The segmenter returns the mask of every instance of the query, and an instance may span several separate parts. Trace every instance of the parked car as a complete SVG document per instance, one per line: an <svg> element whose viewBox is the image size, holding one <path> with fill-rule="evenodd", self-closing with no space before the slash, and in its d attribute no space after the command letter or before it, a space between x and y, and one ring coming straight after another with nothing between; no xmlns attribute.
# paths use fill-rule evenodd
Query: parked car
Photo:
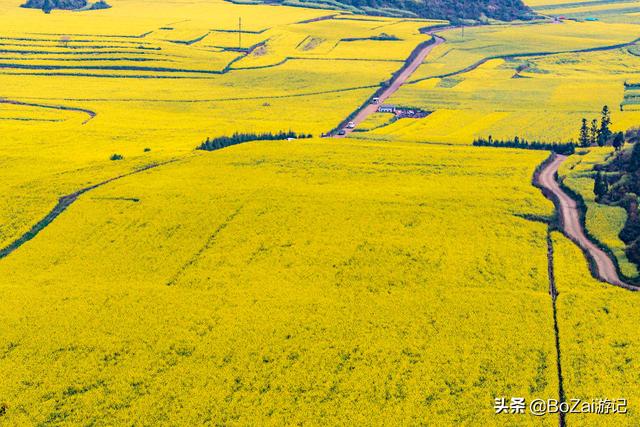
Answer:
<svg viewBox="0 0 640 427"><path fill-rule="evenodd" d="M338 135L341 136L347 135L346 134L346 130L344 129L340 129L342 130L338 131Z"/></svg>
<svg viewBox="0 0 640 427"><path fill-rule="evenodd" d="M347 128L352 129L354 129L356 125L355 124L353 121L350 121L349 123L348 121Z"/></svg>

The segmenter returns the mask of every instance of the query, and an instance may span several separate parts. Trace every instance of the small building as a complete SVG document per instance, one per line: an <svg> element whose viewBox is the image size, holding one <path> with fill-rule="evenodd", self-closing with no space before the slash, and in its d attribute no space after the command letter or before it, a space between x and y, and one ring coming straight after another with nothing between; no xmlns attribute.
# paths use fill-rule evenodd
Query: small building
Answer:
<svg viewBox="0 0 640 427"><path fill-rule="evenodd" d="M396 107L392 105L382 105L378 108L378 112L385 113L395 113L396 111Z"/></svg>

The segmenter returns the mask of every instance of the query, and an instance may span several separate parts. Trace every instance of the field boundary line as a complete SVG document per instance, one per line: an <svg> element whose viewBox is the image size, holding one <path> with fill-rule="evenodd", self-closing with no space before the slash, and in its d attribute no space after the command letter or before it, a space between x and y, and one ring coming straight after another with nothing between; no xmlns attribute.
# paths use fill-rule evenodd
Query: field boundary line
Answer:
<svg viewBox="0 0 640 427"><path fill-rule="evenodd" d="M176 162L181 159L173 159L162 162L149 164L130 172L119 175L81 189L67 195L60 197L53 209L21 236L5 247L0 249L0 260L4 259L23 245L34 238L44 229L49 225L75 202L77 201L80 196L90 191L120 179L143 172L165 165Z"/></svg>
<svg viewBox="0 0 640 427"><path fill-rule="evenodd" d="M75 107L60 105L51 105L35 103L31 103L3 98L0 97L0 104L7 104L23 106L27 106L41 108L61 110L68 111L80 112L88 115L88 118L82 122L82 126L97 116L97 112L83 108Z"/></svg>
<svg viewBox="0 0 640 427"><path fill-rule="evenodd" d="M553 243L551 235L551 227L548 227L546 235L549 284L549 293L551 298L553 318L556 355L556 360L558 380L558 398L559 402L566 402L566 396L564 388L563 379L561 358L560 337L557 312L557 299L559 295L555 282L554 261L554 252ZM566 423L566 415L563 411L559 411L559 427L565 427Z"/></svg>
<svg viewBox="0 0 640 427"><path fill-rule="evenodd" d="M537 52L530 52L501 55L494 55L486 57L460 70L448 73L408 81L404 84L414 84L433 79L441 79L467 73L475 70L481 66L492 60L500 59L504 60L521 58L538 57L543 57L566 54L577 53L588 53L612 50L631 46L640 42L640 38L637 38L632 41L618 44L601 46L583 49L556 51L551 52L547 51Z"/></svg>

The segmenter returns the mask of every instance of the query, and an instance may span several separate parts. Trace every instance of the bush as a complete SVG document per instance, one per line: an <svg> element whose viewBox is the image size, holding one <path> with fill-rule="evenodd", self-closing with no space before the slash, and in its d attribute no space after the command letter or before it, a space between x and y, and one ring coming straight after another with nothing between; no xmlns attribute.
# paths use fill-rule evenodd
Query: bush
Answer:
<svg viewBox="0 0 640 427"><path fill-rule="evenodd" d="M113 154L110 156L110 160L115 161L122 160L125 158L120 154Z"/></svg>

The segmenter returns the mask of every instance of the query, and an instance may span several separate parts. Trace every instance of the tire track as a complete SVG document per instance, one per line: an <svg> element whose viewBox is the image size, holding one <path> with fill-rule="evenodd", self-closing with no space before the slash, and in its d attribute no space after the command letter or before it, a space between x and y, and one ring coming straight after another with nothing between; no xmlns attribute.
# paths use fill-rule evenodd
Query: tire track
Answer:
<svg viewBox="0 0 640 427"><path fill-rule="evenodd" d="M234 220L244 207L244 203L237 208L214 230L205 243L178 271L166 284L166 286L174 286L178 281L190 267L197 263L204 253L214 245L219 234Z"/></svg>

